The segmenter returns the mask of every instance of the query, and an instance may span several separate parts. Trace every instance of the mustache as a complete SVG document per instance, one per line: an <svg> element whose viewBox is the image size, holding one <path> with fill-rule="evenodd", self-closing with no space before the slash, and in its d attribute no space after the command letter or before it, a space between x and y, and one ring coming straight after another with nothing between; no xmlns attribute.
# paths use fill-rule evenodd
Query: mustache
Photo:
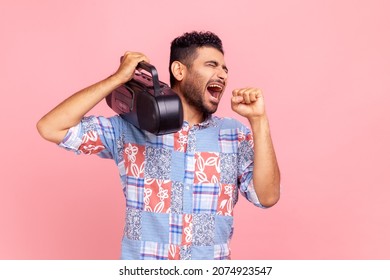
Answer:
<svg viewBox="0 0 390 280"><path fill-rule="evenodd" d="M212 80L211 80L207 83L209 84L214 83L218 83L223 85L224 87L225 85L225 81L220 79L214 79Z"/></svg>

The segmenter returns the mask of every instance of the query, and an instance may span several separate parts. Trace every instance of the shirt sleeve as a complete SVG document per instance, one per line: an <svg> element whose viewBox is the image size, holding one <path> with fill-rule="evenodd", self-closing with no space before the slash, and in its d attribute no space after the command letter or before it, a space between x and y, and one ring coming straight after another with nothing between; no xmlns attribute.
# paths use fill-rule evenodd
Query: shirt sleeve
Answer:
<svg viewBox="0 0 390 280"><path fill-rule="evenodd" d="M238 179L239 189L241 193L245 198L256 206L263 208L267 208L261 204L254 189L253 180L254 152L253 147L254 147L253 138L252 134L249 128L245 127L244 129L240 131L238 139L239 144L238 145Z"/></svg>
<svg viewBox="0 0 390 280"><path fill-rule="evenodd" d="M86 154L88 155L95 154L100 157L113 159L115 156L115 131L113 123L115 122L115 117L110 118L89 116L83 118L79 124L69 129L66 135L59 146L68 150L73 151L77 154Z"/></svg>

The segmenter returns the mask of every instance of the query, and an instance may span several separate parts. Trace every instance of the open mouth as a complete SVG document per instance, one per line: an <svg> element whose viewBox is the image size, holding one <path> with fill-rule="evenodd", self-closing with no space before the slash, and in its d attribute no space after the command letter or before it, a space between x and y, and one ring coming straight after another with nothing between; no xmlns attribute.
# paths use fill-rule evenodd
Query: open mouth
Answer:
<svg viewBox="0 0 390 280"><path fill-rule="evenodd" d="M211 96L212 101L217 102L219 101L220 96L223 91L224 88L222 84L218 83L212 83L207 86L207 90Z"/></svg>

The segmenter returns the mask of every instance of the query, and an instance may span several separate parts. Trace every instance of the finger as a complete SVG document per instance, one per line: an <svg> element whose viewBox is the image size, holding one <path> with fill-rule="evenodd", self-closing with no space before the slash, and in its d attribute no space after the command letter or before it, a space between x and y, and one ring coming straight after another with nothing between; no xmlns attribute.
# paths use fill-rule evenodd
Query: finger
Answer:
<svg viewBox="0 0 390 280"><path fill-rule="evenodd" d="M140 55L142 56L139 56L137 60L138 60L138 62L144 61L145 62L149 63L150 61L148 57L144 55Z"/></svg>
<svg viewBox="0 0 390 280"><path fill-rule="evenodd" d="M252 93L249 93L250 100L251 102L255 102L257 99L257 94L254 92L250 92Z"/></svg>
<svg viewBox="0 0 390 280"><path fill-rule="evenodd" d="M242 103L243 99L243 97L241 96L233 96L231 99L232 103L237 104L238 104Z"/></svg>
<svg viewBox="0 0 390 280"><path fill-rule="evenodd" d="M261 90L256 88L255 90L254 88L254 92L257 98L261 97L262 93L262 91Z"/></svg>
<svg viewBox="0 0 390 280"><path fill-rule="evenodd" d="M243 95L251 90L249 89L251 88L240 88L233 90L233 93L236 95Z"/></svg>
<svg viewBox="0 0 390 280"><path fill-rule="evenodd" d="M145 55L142 53L138 52L134 52L126 51L124 55L121 58L121 62L128 61L134 61L138 62L143 61L149 62L149 58Z"/></svg>
<svg viewBox="0 0 390 280"><path fill-rule="evenodd" d="M234 96L238 96L239 89L234 89L232 92L233 97Z"/></svg>
<svg viewBox="0 0 390 280"><path fill-rule="evenodd" d="M233 95L240 95L240 96L246 93L249 89L250 88L237 88L239 89L234 89L233 91Z"/></svg>
<svg viewBox="0 0 390 280"><path fill-rule="evenodd" d="M233 92L233 96L240 97L242 98L239 99L241 103L246 103L246 104L250 103L250 99L248 95L247 96L246 91L247 89L245 88L241 88L243 89L235 89Z"/></svg>
<svg viewBox="0 0 390 280"><path fill-rule="evenodd" d="M249 93L244 92L242 96L243 96L244 100L244 101L246 104L250 104L251 102L251 98Z"/></svg>
<svg viewBox="0 0 390 280"><path fill-rule="evenodd" d="M247 87L249 88L242 88L233 90L233 96L243 96L243 99L245 103L249 104L256 101L258 98L262 98L262 93L260 89L256 88L251 88Z"/></svg>
<svg viewBox="0 0 390 280"><path fill-rule="evenodd" d="M262 93L260 89L256 88L252 88L245 91L250 97L250 100L253 102L257 100L257 99L262 97Z"/></svg>
<svg viewBox="0 0 390 280"><path fill-rule="evenodd" d="M257 93L256 96L257 99L262 99L260 98L264 99L264 97L261 91Z"/></svg>

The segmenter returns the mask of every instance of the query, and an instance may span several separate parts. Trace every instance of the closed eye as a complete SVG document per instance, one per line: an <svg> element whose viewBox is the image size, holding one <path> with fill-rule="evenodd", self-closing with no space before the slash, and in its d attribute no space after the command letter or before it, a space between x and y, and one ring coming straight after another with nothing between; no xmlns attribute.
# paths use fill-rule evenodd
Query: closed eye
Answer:
<svg viewBox="0 0 390 280"><path fill-rule="evenodd" d="M214 67L218 67L220 64L216 61L207 61L206 64L207 66ZM224 65L222 65L223 70L227 73L228 73L228 68Z"/></svg>
<svg viewBox="0 0 390 280"><path fill-rule="evenodd" d="M217 67L218 65L218 63L216 62L211 61L213 62L207 62L206 65L208 66Z"/></svg>
<svg viewBox="0 0 390 280"><path fill-rule="evenodd" d="M228 68L225 66L223 66L224 71L227 73L228 73Z"/></svg>

